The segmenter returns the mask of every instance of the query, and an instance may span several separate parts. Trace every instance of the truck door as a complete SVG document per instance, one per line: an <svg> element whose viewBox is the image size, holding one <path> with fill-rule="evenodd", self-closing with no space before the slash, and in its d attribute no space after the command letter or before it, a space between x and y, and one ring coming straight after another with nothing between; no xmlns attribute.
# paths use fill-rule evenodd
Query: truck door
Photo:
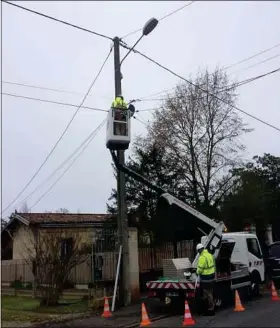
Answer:
<svg viewBox="0 0 280 328"><path fill-rule="evenodd" d="M256 270L259 274L261 281L264 281L265 278L264 273L264 266L263 255L257 238L255 237L246 237L246 242L248 254L249 270L251 274L255 274L256 276Z"/></svg>

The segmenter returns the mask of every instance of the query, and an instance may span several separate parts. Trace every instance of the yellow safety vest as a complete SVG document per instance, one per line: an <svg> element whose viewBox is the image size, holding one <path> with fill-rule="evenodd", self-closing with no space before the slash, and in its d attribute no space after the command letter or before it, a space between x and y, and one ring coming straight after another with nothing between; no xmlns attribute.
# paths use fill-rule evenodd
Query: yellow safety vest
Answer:
<svg viewBox="0 0 280 328"><path fill-rule="evenodd" d="M198 260L197 273L199 275L213 275L215 272L215 268L214 259L213 255L208 252L207 250L203 250Z"/></svg>
<svg viewBox="0 0 280 328"><path fill-rule="evenodd" d="M112 108L123 109L127 109L127 103L119 97L116 97L112 104Z"/></svg>

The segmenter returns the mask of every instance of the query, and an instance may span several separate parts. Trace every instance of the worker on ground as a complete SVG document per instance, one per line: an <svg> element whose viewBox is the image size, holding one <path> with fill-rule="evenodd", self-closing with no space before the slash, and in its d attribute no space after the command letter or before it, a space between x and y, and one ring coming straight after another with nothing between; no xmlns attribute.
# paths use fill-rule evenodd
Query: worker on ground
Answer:
<svg viewBox="0 0 280 328"><path fill-rule="evenodd" d="M122 95L118 95L114 100L112 103L111 107L114 109L115 109L115 120L119 121L123 121L126 122L127 110L127 104L124 100L124 99ZM126 124L124 123L115 123L114 126L114 134L117 135L126 135L127 133Z"/></svg>
<svg viewBox="0 0 280 328"><path fill-rule="evenodd" d="M208 311L204 315L215 315L215 307L213 293L213 289L215 277L215 263L213 255L206 250L202 244L198 244L196 248L197 252L200 254L198 261L197 270L196 272L199 278L201 291L202 291L202 298L208 301Z"/></svg>

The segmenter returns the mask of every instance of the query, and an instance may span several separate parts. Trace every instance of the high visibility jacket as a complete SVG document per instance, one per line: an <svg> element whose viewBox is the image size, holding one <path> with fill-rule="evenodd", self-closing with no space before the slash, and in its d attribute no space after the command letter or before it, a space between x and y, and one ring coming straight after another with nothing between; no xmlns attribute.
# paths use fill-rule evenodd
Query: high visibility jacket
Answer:
<svg viewBox="0 0 280 328"><path fill-rule="evenodd" d="M116 97L114 101L112 103L111 107L114 108L121 109L125 109L123 110L127 109L127 104L123 99L122 101L121 97Z"/></svg>
<svg viewBox="0 0 280 328"><path fill-rule="evenodd" d="M206 249L202 251L198 260L197 273L199 275L203 276L207 276L214 275L215 271L215 267L214 258L212 254L210 254Z"/></svg>

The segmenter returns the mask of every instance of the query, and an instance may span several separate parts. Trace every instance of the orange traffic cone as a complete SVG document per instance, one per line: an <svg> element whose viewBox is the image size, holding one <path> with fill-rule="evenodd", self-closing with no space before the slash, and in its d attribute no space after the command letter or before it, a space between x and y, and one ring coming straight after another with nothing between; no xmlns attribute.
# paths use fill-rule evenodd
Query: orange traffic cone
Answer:
<svg viewBox="0 0 280 328"><path fill-rule="evenodd" d="M195 325L195 321L193 320L189 307L187 300L185 302L185 310L184 315L183 326L191 326Z"/></svg>
<svg viewBox="0 0 280 328"><path fill-rule="evenodd" d="M142 320L140 324L140 328L141 327L149 326L151 323L151 321L149 319L146 308L144 303L143 302L141 308L142 316Z"/></svg>
<svg viewBox="0 0 280 328"><path fill-rule="evenodd" d="M235 294L235 306L234 311L236 312L240 312L245 311L245 309L242 305L240 299L238 291L236 289Z"/></svg>
<svg viewBox="0 0 280 328"><path fill-rule="evenodd" d="M279 301L280 299L280 297L279 297L273 281L272 280L271 287L272 297L272 301Z"/></svg>
<svg viewBox="0 0 280 328"><path fill-rule="evenodd" d="M104 307L104 311L102 315L103 318L107 318L112 316L112 313L110 311L108 298L105 295Z"/></svg>

